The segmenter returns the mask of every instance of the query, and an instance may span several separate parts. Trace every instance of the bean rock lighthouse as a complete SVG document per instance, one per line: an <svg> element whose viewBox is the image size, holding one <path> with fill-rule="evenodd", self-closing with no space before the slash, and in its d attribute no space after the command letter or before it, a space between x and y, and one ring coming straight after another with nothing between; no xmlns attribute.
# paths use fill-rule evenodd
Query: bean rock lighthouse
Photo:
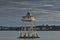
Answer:
<svg viewBox="0 0 60 40"><path fill-rule="evenodd" d="M34 31L34 27L33 29L36 19L36 17L35 16L31 16L33 15L29 12L27 12L26 16L22 16L22 19L21 20L23 24L22 27L24 27L24 31L20 31L19 34L18 38L20 39L21 38L40 38L37 33L38 32ZM26 31L26 27L30 27L28 31ZM35 29L36 29L36 28L35 27Z"/></svg>

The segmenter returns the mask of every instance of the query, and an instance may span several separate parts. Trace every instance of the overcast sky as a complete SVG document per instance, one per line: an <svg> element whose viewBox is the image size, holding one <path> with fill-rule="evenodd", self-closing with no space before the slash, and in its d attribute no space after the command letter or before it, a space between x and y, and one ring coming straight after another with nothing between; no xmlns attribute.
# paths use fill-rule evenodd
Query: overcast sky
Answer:
<svg viewBox="0 0 60 40"><path fill-rule="evenodd" d="M60 1L58 0L0 0L0 25L4 25L8 26L6 25L11 26L20 26L22 22L21 21L21 17L25 15L26 15L26 14L30 8L30 13L35 16L36 16L37 19L36 24L39 25L43 24L56 25L60 25Z"/></svg>

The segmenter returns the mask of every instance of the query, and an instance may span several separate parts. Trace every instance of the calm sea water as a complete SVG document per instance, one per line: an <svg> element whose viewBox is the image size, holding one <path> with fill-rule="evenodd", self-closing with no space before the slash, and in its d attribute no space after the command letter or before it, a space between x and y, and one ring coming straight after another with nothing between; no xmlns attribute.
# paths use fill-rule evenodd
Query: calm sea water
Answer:
<svg viewBox="0 0 60 40"><path fill-rule="evenodd" d="M60 31L39 31L37 32L40 37L40 38L34 40L60 40ZM0 40L19 40L17 37L19 33L18 31L0 31ZM19 39L22 40L33 40L31 39Z"/></svg>

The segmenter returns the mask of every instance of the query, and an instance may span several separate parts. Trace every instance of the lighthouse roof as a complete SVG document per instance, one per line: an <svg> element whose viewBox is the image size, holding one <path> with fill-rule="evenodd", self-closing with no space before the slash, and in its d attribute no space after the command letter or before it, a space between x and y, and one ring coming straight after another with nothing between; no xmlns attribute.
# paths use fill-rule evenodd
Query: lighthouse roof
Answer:
<svg viewBox="0 0 60 40"><path fill-rule="evenodd" d="M36 19L36 17L35 16L31 16L33 15L29 12L27 12L26 16L22 16L22 20L25 21L35 21Z"/></svg>

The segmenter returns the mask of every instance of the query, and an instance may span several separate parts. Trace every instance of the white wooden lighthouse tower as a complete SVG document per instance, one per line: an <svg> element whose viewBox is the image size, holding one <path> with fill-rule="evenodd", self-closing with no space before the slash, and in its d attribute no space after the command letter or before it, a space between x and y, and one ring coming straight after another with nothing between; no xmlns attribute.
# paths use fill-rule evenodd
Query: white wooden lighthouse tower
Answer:
<svg viewBox="0 0 60 40"><path fill-rule="evenodd" d="M24 31L20 31L19 36L18 38L21 39L22 38L26 38L24 39L29 38L40 38L37 33L38 32L35 32L33 27L35 26L34 23L35 25L36 17L35 16L31 16L33 15L29 12L27 12L27 13L24 17L23 15L21 20L23 23L22 27L24 27ZM26 27L29 27L29 30L27 32L26 29L27 31Z"/></svg>

